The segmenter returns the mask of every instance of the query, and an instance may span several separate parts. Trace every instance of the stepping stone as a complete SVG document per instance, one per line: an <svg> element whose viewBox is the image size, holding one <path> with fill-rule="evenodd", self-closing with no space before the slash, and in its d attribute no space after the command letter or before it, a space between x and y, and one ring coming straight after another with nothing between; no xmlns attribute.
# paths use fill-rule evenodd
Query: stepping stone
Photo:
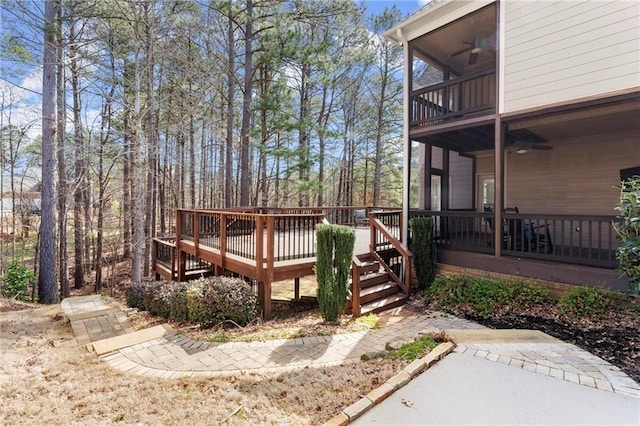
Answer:
<svg viewBox="0 0 640 426"><path fill-rule="evenodd" d="M87 346L89 350L94 350L99 356L107 353L116 351L120 349L156 339L173 335L177 333L170 325L166 324L160 325L130 333L105 339L90 343Z"/></svg>
<svg viewBox="0 0 640 426"><path fill-rule="evenodd" d="M120 312L119 308L114 307L108 308L92 311L83 312L75 314L69 314L68 317L70 321L75 321L87 319L107 315L114 313Z"/></svg>
<svg viewBox="0 0 640 426"><path fill-rule="evenodd" d="M460 329L456 330L452 329L446 331L446 336L457 344L472 343L514 343L518 342L523 343L561 343L563 342L540 331L534 330L500 329L502 330L488 329Z"/></svg>

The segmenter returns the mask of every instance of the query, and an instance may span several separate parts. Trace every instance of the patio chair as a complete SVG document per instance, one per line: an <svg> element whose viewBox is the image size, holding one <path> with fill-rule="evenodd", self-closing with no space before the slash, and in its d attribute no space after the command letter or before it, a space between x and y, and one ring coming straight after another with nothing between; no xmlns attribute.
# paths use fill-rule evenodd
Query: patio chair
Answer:
<svg viewBox="0 0 640 426"><path fill-rule="evenodd" d="M538 226L529 221L519 219L507 219L507 246L509 250L532 252L537 252L543 254L549 253L553 251L553 246L547 224ZM505 208L505 213L520 213L517 207Z"/></svg>
<svg viewBox="0 0 640 426"><path fill-rule="evenodd" d="M355 210L354 211L354 227L358 228L357 227L362 224L367 225L369 224L369 220L368 218L366 209L357 209Z"/></svg>
<svg viewBox="0 0 640 426"><path fill-rule="evenodd" d="M492 217L485 218L489 230L493 235L496 231L494 225L494 218ZM503 233L502 243L502 247L505 248L507 247L508 235L505 231L503 226L502 234ZM493 213L494 210L492 206L485 205L483 208L484 212L489 213ZM493 240L487 242L487 246L493 246Z"/></svg>

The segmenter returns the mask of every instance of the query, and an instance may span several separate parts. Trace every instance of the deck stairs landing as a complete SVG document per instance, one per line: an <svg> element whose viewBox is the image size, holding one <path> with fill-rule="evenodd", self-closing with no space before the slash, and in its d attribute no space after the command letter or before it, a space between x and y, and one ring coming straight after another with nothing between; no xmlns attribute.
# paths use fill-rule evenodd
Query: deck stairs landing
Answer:
<svg viewBox="0 0 640 426"><path fill-rule="evenodd" d="M400 287L384 269L376 259L370 254L357 255L362 264L360 268L360 300L361 310L360 315L366 315L370 313L379 313L405 304L408 299L407 295L403 293ZM350 288L349 299L347 305L347 313L353 313L352 304L353 280L350 280Z"/></svg>

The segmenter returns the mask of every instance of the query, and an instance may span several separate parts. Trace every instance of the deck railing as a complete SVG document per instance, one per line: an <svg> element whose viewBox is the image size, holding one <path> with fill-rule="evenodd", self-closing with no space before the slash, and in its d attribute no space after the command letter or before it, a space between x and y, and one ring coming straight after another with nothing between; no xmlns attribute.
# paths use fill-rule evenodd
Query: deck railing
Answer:
<svg viewBox="0 0 640 426"><path fill-rule="evenodd" d="M546 260L600 267L614 268L618 265L615 256L617 246L614 224L617 219L612 216L525 214L503 213L503 225L499 229L502 234L502 255ZM472 252L494 253L494 234L495 230L493 213L450 211L411 211L410 217L423 216L434 217L436 243L439 247Z"/></svg>
<svg viewBox="0 0 640 426"><path fill-rule="evenodd" d="M494 69L490 69L426 87L411 93L410 100L410 126L423 126L436 124L480 113L493 111L495 107L495 73Z"/></svg>
<svg viewBox="0 0 640 426"><path fill-rule="evenodd" d="M278 214L246 213L230 211L197 210L179 209L177 213L178 233L178 246L181 242L190 243L182 250L197 255L206 252L224 268L232 255L238 264L245 264L242 272L247 272L246 276L256 279L262 279L265 273L273 269L275 262L312 258L316 255L315 226L323 220L323 215L318 213L300 214Z"/></svg>
<svg viewBox="0 0 640 426"><path fill-rule="evenodd" d="M157 272L159 271L158 265L162 266L165 278L169 280L177 280L177 258L176 237L162 237L160 238L154 238L152 247L153 253L152 259L154 263L152 266L153 270ZM189 253L186 252L184 262L185 274L205 274L211 271L212 264L205 261Z"/></svg>

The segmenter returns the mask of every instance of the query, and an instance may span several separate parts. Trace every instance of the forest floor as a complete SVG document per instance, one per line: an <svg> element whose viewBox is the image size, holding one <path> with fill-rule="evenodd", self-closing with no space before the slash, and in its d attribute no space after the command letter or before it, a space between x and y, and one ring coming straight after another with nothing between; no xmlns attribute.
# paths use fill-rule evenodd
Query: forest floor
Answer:
<svg viewBox="0 0 640 426"><path fill-rule="evenodd" d="M91 353L76 345L69 323L63 316L59 305L43 306L0 299L0 321L2 362L0 366L0 415L6 424L101 424L119 422L126 424L168 424L188 422L195 424L321 424L344 408L384 382L407 364L406 360L381 358L349 365L276 374L249 374L230 378L161 380L124 374L113 370ZM472 312L460 312L456 314L496 328L534 328L579 346L619 367L640 383L640 332L637 313L606 318L597 323L590 322L574 323L543 310L498 315L482 320ZM274 320L256 323L244 328L204 329L174 323L185 335L204 340L253 340L344 333L367 325L344 316L338 324L325 324L314 305L300 303L293 309L278 309ZM130 318L135 327L141 328L162 321L139 312ZM424 312L431 308L419 298L415 297L406 309ZM119 291L108 291L118 300ZM384 328L384 315L377 325Z"/></svg>

